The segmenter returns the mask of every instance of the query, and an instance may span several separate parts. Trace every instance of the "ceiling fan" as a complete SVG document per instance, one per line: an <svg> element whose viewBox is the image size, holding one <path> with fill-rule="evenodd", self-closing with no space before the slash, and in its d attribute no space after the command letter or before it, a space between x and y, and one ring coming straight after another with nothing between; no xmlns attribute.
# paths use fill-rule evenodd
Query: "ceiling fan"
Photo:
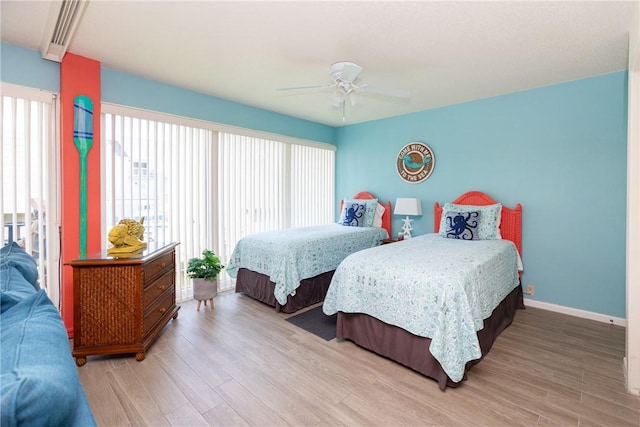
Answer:
<svg viewBox="0 0 640 427"><path fill-rule="evenodd" d="M358 94L363 93L370 93L399 98L409 98L411 93L407 90L384 88L363 83L359 77L362 67L352 62L347 61L335 62L330 67L329 72L331 83L314 85L282 88L276 89L278 91L287 91L317 89L320 90L333 89L333 107L342 109L342 121L345 122L345 110L347 99L353 107L358 101Z"/></svg>

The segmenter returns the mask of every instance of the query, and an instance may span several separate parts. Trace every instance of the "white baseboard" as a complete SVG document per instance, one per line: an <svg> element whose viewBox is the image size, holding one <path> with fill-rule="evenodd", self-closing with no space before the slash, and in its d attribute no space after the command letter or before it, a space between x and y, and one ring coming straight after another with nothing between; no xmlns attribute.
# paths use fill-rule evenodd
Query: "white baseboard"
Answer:
<svg viewBox="0 0 640 427"><path fill-rule="evenodd" d="M626 327L626 319L583 310L539 301L527 298L524 298L525 306L528 306L565 314L582 318L593 320L600 322L619 326Z"/></svg>

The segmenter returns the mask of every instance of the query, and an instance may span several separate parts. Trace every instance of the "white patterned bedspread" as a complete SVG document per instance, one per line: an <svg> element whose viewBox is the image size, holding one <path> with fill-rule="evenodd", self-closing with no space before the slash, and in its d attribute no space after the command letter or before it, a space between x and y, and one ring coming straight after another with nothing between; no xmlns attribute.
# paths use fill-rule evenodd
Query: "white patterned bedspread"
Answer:
<svg viewBox="0 0 640 427"><path fill-rule="evenodd" d="M466 362L482 357L476 332L483 328L483 320L491 315L494 309L519 283L517 250L512 242L505 240L480 240L466 241L446 238L435 234L427 234L407 240L362 251L347 257L336 270L324 302L323 310L328 316L337 312L364 313L391 325L398 326L418 336L431 338L430 352L437 359L448 376L455 382L462 380Z"/></svg>
<svg viewBox="0 0 640 427"><path fill-rule="evenodd" d="M235 278L239 268L245 268L268 276L275 285L274 296L281 305L286 304L288 295L294 292L302 280L333 270L350 254L379 245L381 240L389 237L385 228L373 227L353 227L334 224L322 226L295 228L259 233L242 238L236 245L226 269L230 276Z"/></svg>

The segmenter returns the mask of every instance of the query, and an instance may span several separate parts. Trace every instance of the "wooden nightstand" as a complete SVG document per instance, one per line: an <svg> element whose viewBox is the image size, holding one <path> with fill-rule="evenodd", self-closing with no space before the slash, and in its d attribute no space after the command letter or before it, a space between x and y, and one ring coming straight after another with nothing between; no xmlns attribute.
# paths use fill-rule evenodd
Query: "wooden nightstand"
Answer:
<svg viewBox="0 0 640 427"><path fill-rule="evenodd" d="M381 244L386 244L398 242L400 240L394 239L383 239L382 241L381 239Z"/></svg>
<svg viewBox="0 0 640 427"><path fill-rule="evenodd" d="M84 366L89 355L135 353L136 360L141 361L145 359L145 352L169 320L177 318L180 307L176 305L175 282L175 248L179 243L173 243L163 246L151 245L137 258L116 258L103 253L92 255L66 263L73 267L74 289L74 342L72 354L76 359L77 366Z"/></svg>

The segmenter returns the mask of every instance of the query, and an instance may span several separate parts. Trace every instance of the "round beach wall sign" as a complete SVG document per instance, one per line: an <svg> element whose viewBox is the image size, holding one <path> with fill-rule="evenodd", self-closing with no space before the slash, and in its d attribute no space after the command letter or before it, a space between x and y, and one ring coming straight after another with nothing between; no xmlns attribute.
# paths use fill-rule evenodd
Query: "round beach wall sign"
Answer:
<svg viewBox="0 0 640 427"><path fill-rule="evenodd" d="M419 142L411 142L401 149L396 160L396 168L399 175L403 180L409 183L419 183L427 179L433 171L435 164L435 157L430 147L423 143Z"/></svg>

